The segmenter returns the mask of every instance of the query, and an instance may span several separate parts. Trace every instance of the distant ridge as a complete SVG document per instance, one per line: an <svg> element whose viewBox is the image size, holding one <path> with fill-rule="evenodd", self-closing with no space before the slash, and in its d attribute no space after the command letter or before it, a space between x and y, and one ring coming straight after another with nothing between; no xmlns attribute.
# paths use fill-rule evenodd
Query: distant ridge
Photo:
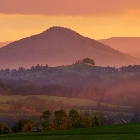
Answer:
<svg viewBox="0 0 140 140"><path fill-rule="evenodd" d="M138 57L140 58L140 37L110 37L112 38L98 40L98 41L110 46L111 47L118 50L122 52L133 56Z"/></svg>
<svg viewBox="0 0 140 140"><path fill-rule="evenodd" d="M140 64L140 59L127 55L99 42L89 38L85 37L74 31L70 29L61 27L52 27L39 34L16 41L9 44L4 47L0 48L0 68L18 68L19 66L26 67L30 67L34 65L39 64L45 65L46 63L50 66L54 66L71 64L77 60L87 57L94 59L96 64L98 65L105 66L114 66L118 67L123 65L136 64Z"/></svg>

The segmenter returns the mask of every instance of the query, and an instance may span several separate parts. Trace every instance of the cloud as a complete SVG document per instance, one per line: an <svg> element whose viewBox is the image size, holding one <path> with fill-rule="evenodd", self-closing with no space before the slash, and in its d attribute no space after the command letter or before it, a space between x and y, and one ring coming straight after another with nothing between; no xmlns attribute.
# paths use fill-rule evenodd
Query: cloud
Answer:
<svg viewBox="0 0 140 140"><path fill-rule="evenodd" d="M3 14L16 14L33 15L37 15L56 16L96 16L115 15L120 15L127 12L128 11L134 11L140 9L140 0L0 0L0 13Z"/></svg>

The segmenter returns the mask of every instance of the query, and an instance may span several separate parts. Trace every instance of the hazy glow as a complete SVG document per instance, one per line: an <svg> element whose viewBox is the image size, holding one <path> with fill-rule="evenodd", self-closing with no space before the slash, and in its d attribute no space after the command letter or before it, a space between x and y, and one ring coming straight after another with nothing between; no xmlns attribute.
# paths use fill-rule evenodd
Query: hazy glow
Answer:
<svg viewBox="0 0 140 140"><path fill-rule="evenodd" d="M78 1L72 0L58 0L54 2L53 0L10 0L12 1L6 0L2 0L4 1L0 1L0 42L7 41L15 40L36 34L41 32L47 29L52 26L61 26L70 28L76 31L85 36L95 39L101 39L116 36L136 37L140 37L140 17L139 19L140 13L140 0L99 0L82 0Z"/></svg>
<svg viewBox="0 0 140 140"><path fill-rule="evenodd" d="M45 30L51 26L61 26L70 28L78 32L83 35L91 38L96 39L108 38L112 36L140 36L140 32L137 31L140 30L140 20L136 17L123 16L119 17L93 17L95 18L89 17L71 17L73 16L62 17L50 16L52 17L47 16L33 15L2 15L1 13L0 18L0 42L5 41L11 40L15 40L28 36L39 33Z"/></svg>

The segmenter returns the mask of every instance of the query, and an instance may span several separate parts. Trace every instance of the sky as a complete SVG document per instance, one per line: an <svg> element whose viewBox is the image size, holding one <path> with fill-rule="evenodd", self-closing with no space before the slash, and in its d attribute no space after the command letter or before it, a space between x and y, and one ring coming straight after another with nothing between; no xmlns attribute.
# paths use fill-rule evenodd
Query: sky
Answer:
<svg viewBox="0 0 140 140"><path fill-rule="evenodd" d="M93 39L103 39L113 37L140 37L140 0L0 0L0 42L17 40L25 37L40 33L52 26L57 26L66 27L71 29L83 35Z"/></svg>

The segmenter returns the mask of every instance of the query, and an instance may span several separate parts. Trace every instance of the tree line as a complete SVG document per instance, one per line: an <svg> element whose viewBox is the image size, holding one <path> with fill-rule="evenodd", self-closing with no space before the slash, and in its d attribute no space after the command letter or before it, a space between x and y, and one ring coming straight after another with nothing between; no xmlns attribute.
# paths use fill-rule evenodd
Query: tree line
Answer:
<svg viewBox="0 0 140 140"><path fill-rule="evenodd" d="M86 63L90 64L95 65L95 61L93 59L86 57L88 58L84 58L75 62L75 64L80 63Z"/></svg>
<svg viewBox="0 0 140 140"><path fill-rule="evenodd" d="M5 134L14 132L15 133L19 132L38 131L46 131L63 130L70 129L83 128L94 127L98 127L102 125L110 125L110 123L107 117L105 116L92 115L88 116L80 114L77 109L70 109L69 111L62 108L61 108L59 109L58 109L53 112L52 112L48 110L43 111L38 119L39 121L36 122L29 118L25 119L21 119L15 122L11 128L10 128L4 123L0 123L0 134ZM137 102L133 104L132 108L134 113L134 117L132 120L132 122L137 122L139 121L140 109L140 103Z"/></svg>
<svg viewBox="0 0 140 140"><path fill-rule="evenodd" d="M134 78L133 77L129 80L127 79L122 81L120 80L116 80L114 87L111 87L115 89L112 89L100 87L82 88L71 88L53 84L47 85L43 85L33 84L27 81L21 80L0 80L0 94L3 95L20 95L24 96L31 95L42 95L55 96L73 98L86 99L90 99L94 101L99 102L109 103L114 105L131 106L133 102L138 101L140 101L139 89L140 89L138 80L130 80ZM123 83L130 85L134 85L132 86L123 86Z"/></svg>
<svg viewBox="0 0 140 140"><path fill-rule="evenodd" d="M80 114L79 114L77 110L73 109L69 110L68 115L65 109L60 108L62 109L55 110L53 114L48 110L44 111L41 115L39 119L39 123L38 124L31 119L22 119L14 123L14 124L11 129L5 124L4 123L0 123L0 134L4 134L13 132L18 133L16 132L21 132L34 131L33 129L34 127L38 127L41 131L45 131L62 130L70 129L81 128L85 128L89 127L100 126L101 125L100 118L97 116L93 116L87 117ZM107 124L107 120L104 120L104 124Z"/></svg>

